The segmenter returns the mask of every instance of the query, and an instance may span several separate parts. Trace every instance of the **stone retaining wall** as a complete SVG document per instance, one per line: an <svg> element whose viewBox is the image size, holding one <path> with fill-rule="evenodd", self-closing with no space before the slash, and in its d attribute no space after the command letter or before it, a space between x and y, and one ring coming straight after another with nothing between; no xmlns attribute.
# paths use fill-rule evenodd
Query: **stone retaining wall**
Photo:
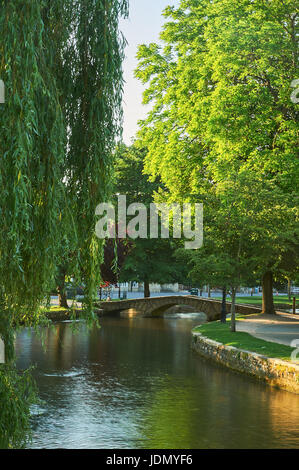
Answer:
<svg viewBox="0 0 299 470"><path fill-rule="evenodd" d="M243 350L230 346L226 346L220 343L205 337L200 332L192 332L192 348L203 357L213 360L229 368L255 377L275 387L299 394L299 365L276 359L267 357L260 354Z"/></svg>

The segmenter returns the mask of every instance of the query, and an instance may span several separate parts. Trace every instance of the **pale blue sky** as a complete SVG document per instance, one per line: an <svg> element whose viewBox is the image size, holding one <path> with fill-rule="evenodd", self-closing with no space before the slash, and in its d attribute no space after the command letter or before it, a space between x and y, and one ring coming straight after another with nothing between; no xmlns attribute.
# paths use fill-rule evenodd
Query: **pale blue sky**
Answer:
<svg viewBox="0 0 299 470"><path fill-rule="evenodd" d="M144 43L157 42L163 24L165 19L162 15L162 11L169 5L178 5L180 0L129 0L130 6L130 15L128 20L121 20L120 28L128 41L128 45L125 51L126 57L124 64L124 76L125 82L123 106L124 110L124 132L123 137L126 144L130 144L132 138L135 134L138 128L137 123L138 120L144 118L149 107L142 105L142 93L144 88L140 82L134 78L134 70L137 65L136 55L138 45Z"/></svg>

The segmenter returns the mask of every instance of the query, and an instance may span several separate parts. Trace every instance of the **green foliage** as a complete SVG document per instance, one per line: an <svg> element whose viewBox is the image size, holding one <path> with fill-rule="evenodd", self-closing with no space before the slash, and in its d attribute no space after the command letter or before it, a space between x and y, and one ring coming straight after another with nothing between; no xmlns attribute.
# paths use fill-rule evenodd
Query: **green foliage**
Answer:
<svg viewBox="0 0 299 470"><path fill-rule="evenodd" d="M57 246L56 239L56 228L59 221L59 204L62 192L62 171L64 134L63 119L55 78L51 73L52 58L46 54L51 47L51 40L45 33L43 21L43 3L37 1L23 2L19 0L2 5L0 16L0 26L2 33L2 39L0 44L1 56L0 74L6 85L6 102L1 113L1 127L0 131L1 151L0 168L1 190L0 212L2 221L0 231L0 290L1 301L12 316L15 323L25 319L32 320L48 289L53 276Z"/></svg>
<svg viewBox="0 0 299 470"><path fill-rule="evenodd" d="M0 74L6 85L6 100L0 132L2 157L0 161L1 195L0 209L2 221L0 232L0 302L9 313L11 323L34 322L41 303L52 287L58 261L62 253L71 253L73 262L72 268L87 286L86 299L92 298L100 278L99 270L102 246L102 242L95 237L95 206L108 197L111 172L111 151L116 136L120 131L122 76L121 66L124 42L118 31L118 17L126 12L126 0L92 2L75 0L50 2L32 0L25 2L18 1L3 5L0 16L0 25L2 33ZM91 310L91 300L86 304Z"/></svg>
<svg viewBox="0 0 299 470"><path fill-rule="evenodd" d="M127 281L167 283L180 281L184 275L181 268L174 255L176 247L174 243L167 239L152 239L148 238L144 239L139 238L131 242L131 247L120 274L122 280ZM118 194L127 195L127 204L139 202L145 204L149 210L150 203L153 202L154 194L159 191L161 184L159 180L150 182L148 176L143 173L144 161L144 157L147 150L139 146L137 141L135 144L128 148L123 145L119 147L116 157L115 185L115 189Z"/></svg>
<svg viewBox="0 0 299 470"><path fill-rule="evenodd" d="M231 0L199 1L184 0L178 9L166 9L165 16L168 20L161 35L165 48L154 44L140 46L138 54L139 65L135 75L144 83L149 83L144 95L144 102L155 105L142 126L141 135L149 150L146 160L146 169L153 175L159 174L171 192L179 194L196 191L206 174L217 181L224 179L232 171L238 171L240 167L252 168L264 178L275 177L284 188L298 188L298 175L299 169L296 148L297 137L296 122L298 115L295 104L290 100L291 82L297 74L297 57L294 52L298 47L296 37L296 2L292 0L284 2L277 0L271 2L243 0L236 2Z"/></svg>
<svg viewBox="0 0 299 470"><path fill-rule="evenodd" d="M144 175L144 160L147 153L147 149L139 146L137 141L132 146L128 147L123 144L119 145L116 152L115 159L114 187L118 194L126 195L127 199L127 204L138 202L141 202L148 207L153 200L154 193L158 191L161 185L160 180L150 181L147 175Z"/></svg>
<svg viewBox="0 0 299 470"><path fill-rule="evenodd" d="M95 232L96 219L95 210L98 204L109 199L111 190L112 153L115 143L115 137L121 133L121 121L122 117L121 104L123 82L122 77L122 65L124 41L118 30L118 22L120 15L125 15L127 11L127 0L116 0L112 1L100 0L93 2L85 0L74 3L70 2L73 32L75 39L68 50L66 71L70 92L65 102L66 118L67 125L70 129L68 143L66 163L67 173L67 192L73 217L76 222L76 230L77 238L74 258L77 264L76 279L85 285L85 308L92 313L93 301L101 279L100 267L103 260L103 241L97 238Z"/></svg>
<svg viewBox="0 0 299 470"><path fill-rule="evenodd" d="M37 402L37 391L35 383L32 378L30 369L21 374L13 367L9 367L1 365L0 370L0 401L1 405L0 410L0 449L15 448L24 447L31 433L30 428L30 406Z"/></svg>

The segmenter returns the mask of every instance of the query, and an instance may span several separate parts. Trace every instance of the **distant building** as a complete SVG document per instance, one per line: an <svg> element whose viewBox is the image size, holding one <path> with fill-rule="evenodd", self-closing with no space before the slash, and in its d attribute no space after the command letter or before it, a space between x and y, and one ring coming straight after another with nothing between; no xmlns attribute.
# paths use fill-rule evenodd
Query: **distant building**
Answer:
<svg viewBox="0 0 299 470"><path fill-rule="evenodd" d="M167 292L174 293L179 292L179 285L178 283L170 284L165 284L151 283L150 286L150 292L154 293ZM144 287L143 283L133 282L121 283L117 287L113 286L111 291L114 292L118 292L120 286L121 291L142 292L143 292L144 288Z"/></svg>

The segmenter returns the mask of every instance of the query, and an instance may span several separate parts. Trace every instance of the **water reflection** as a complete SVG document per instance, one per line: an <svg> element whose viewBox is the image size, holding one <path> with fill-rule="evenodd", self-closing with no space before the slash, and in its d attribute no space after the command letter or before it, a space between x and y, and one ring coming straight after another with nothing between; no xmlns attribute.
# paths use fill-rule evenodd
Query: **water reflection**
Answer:
<svg viewBox="0 0 299 470"><path fill-rule="evenodd" d="M44 339L47 350L43 350L39 336L27 329L22 330L15 341L19 355L18 366L25 369L31 362L36 364L35 374L43 404L34 409L32 418L34 433L32 447L57 448L255 448L299 447L298 427L299 409L298 396L271 388L250 378L229 371L201 359L190 350L190 329L199 321L194 319L149 319L133 318L129 319L103 318L101 329L88 331L83 323L78 324L78 332L74 335L70 323L59 323L47 330Z"/></svg>

